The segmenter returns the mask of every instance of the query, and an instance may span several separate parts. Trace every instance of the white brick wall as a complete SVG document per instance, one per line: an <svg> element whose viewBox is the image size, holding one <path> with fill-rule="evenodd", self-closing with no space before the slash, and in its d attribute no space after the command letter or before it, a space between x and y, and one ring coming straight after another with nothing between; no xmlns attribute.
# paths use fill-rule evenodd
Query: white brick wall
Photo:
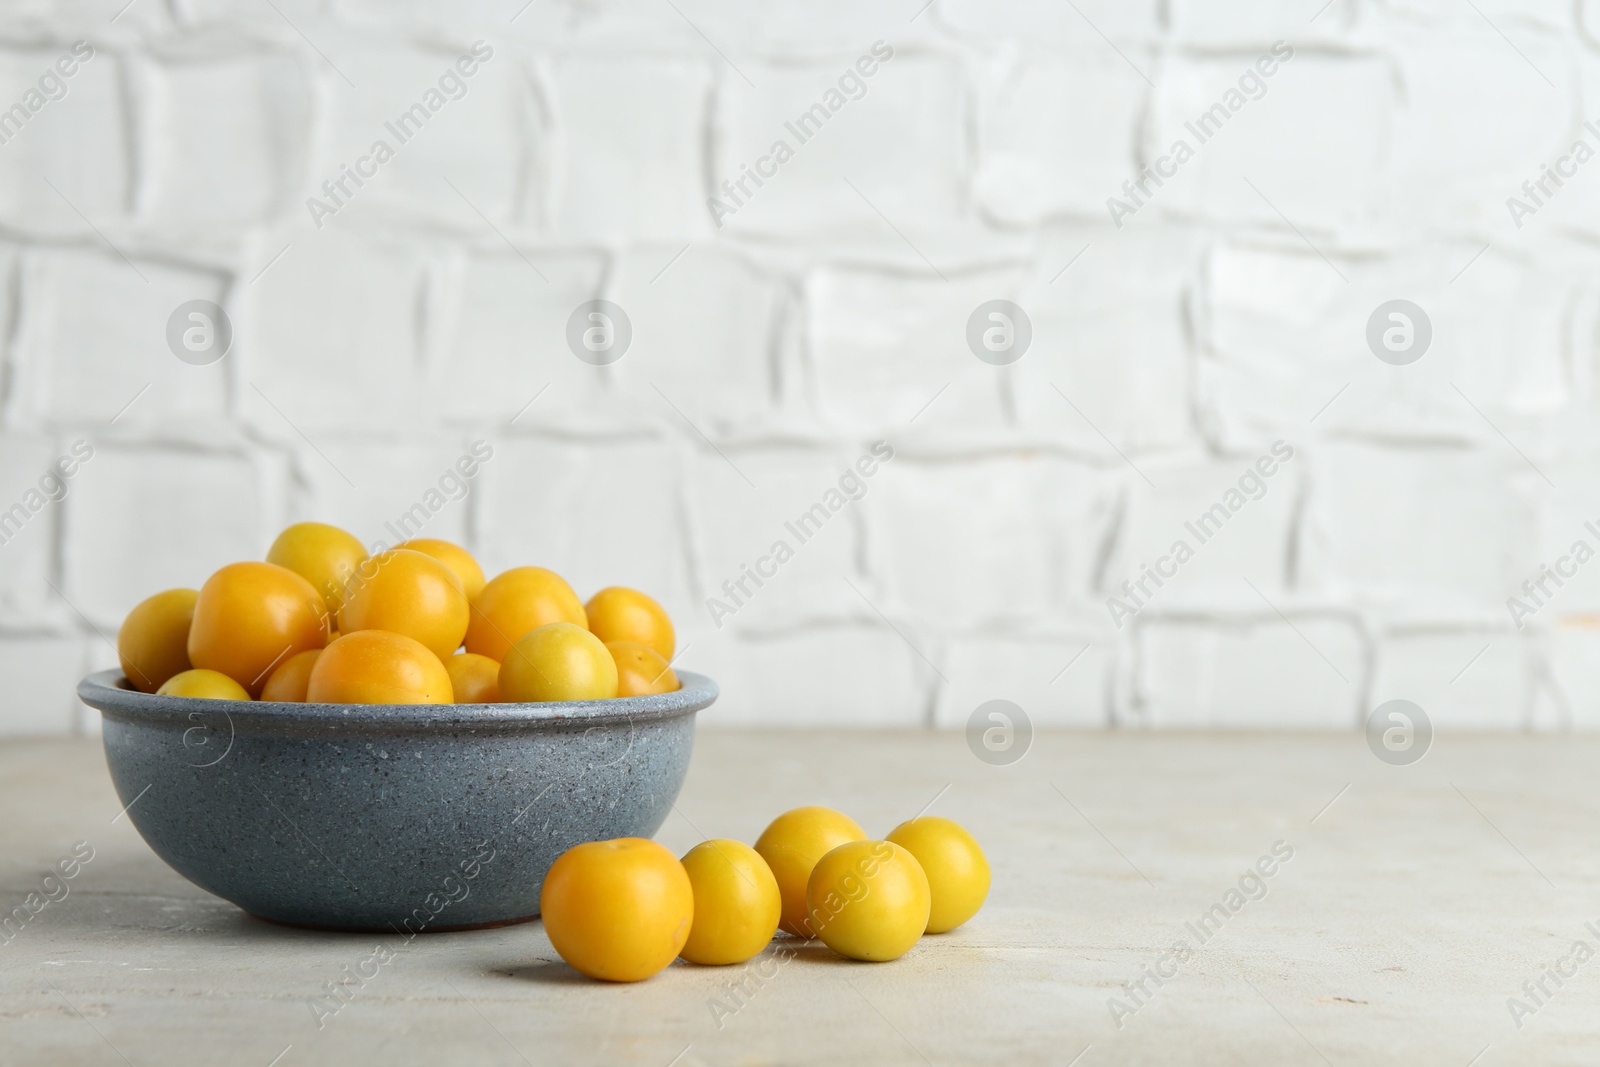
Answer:
<svg viewBox="0 0 1600 1067"><path fill-rule="evenodd" d="M1569 583L1520 631L1505 602L1599 518L1600 161L1585 166L1519 229L1504 202L1600 121L1600 1L1315 0L932 0L753 4L714 0L480 0L459 4L351 0L67 2L10 4L0 48L0 110L12 107L80 39L95 53L0 149L0 512L25 499L49 464L82 438L95 457L0 550L0 735L94 730L70 690L81 671L113 660L105 639L139 597L263 551L283 522L325 518L375 541L477 440L496 449L466 498L441 507L427 532L465 541L491 570L532 561L563 571L583 594L614 581L651 590L676 614L684 659L725 685L710 722L958 726L985 699L1015 699L1042 725L1354 729L1381 699L1413 698L1444 728L1600 729L1600 561ZM1121 627L1106 606L1280 439L1296 456ZM1279 40L1295 54L1120 225L1107 207ZM320 226L306 208L480 39L494 53ZM1433 348L1411 367L1379 363L1364 340L1372 310L1394 297L1418 301L1432 318ZM1009 368L979 362L964 337L972 310L993 298L1019 302L1033 323L1032 349ZM222 362L195 368L167 350L167 317L187 299L219 301L236 331ZM623 360L595 368L567 350L568 317L593 297L620 303L634 330ZM881 437L897 454L804 546L785 530ZM720 628L706 604L781 539L798 553ZM805 144L787 129L881 41L893 51ZM708 204L782 139L794 151L720 223Z"/></svg>

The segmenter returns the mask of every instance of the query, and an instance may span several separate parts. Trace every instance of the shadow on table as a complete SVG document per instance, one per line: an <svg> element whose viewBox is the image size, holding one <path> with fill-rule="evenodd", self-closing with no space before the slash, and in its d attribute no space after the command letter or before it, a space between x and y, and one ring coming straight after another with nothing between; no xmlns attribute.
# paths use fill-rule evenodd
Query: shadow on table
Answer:
<svg viewBox="0 0 1600 1067"><path fill-rule="evenodd" d="M587 986L606 985L612 983L598 983L584 976L559 959L549 960L541 958L528 959L523 958L514 961L491 964L485 968L487 973L516 980L556 986Z"/></svg>
<svg viewBox="0 0 1600 1067"><path fill-rule="evenodd" d="M744 964L736 964L725 967L699 965L680 960L674 962L672 966L711 975L724 971L731 973L774 954L788 953L792 960L810 964L857 966L857 962L842 956L819 941L804 941L779 935L763 954ZM612 983L597 982L582 975L558 958L546 959L541 957L491 964L486 967L487 973L518 980L558 986L604 986ZM630 983L621 983L619 987L625 987Z"/></svg>

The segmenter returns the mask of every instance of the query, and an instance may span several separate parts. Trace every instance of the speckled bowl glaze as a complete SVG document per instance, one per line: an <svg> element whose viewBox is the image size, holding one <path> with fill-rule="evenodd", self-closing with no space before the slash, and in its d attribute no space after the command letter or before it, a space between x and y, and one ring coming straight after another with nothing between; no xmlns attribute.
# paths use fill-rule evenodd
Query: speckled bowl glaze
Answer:
<svg viewBox="0 0 1600 1067"><path fill-rule="evenodd" d="M585 702L457 705L347 705L240 702L151 695L129 689L119 671L102 671L81 681L78 696L103 713L105 753L113 782L130 819L156 854L193 883L268 921L323 928L417 933L518 922L538 916L541 881L553 861L572 844L624 836L650 837L662 824L684 780L692 747L695 714L718 696L715 682L696 673L678 672L683 687L670 694Z"/></svg>

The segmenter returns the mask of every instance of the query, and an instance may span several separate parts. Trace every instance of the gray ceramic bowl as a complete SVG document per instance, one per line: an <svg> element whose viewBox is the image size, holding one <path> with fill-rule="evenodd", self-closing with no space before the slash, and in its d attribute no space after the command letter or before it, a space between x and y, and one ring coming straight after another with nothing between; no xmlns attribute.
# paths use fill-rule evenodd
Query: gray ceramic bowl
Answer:
<svg viewBox="0 0 1600 1067"><path fill-rule="evenodd" d="M650 837L663 822L685 778L693 741L694 713L715 701L718 687L706 676L679 671L682 689L668 694L587 702L454 705L347 705L240 702L151 695L129 689L119 671L102 671L81 681L78 696L103 714L105 751L113 782L130 819L157 855L190 881L263 919L304 926L413 933L508 923L537 917L543 876L559 854L577 843L626 836Z"/></svg>

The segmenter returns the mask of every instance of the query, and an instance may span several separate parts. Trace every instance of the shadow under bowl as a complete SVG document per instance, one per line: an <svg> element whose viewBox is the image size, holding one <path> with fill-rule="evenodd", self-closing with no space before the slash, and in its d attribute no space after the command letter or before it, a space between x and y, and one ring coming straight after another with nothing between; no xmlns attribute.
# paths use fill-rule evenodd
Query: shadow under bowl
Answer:
<svg viewBox="0 0 1600 1067"><path fill-rule="evenodd" d="M679 670L680 690L665 694L594 701L452 705L349 705L246 702L164 696L133 691L118 670L91 673L77 687L82 700L102 713L104 746L111 777L129 818L156 854L192 883L268 921L325 929L415 933L498 925L538 917L541 881L558 855L577 843L626 836L650 837L661 826L687 774L696 713L715 701L718 687L706 676Z"/></svg>

